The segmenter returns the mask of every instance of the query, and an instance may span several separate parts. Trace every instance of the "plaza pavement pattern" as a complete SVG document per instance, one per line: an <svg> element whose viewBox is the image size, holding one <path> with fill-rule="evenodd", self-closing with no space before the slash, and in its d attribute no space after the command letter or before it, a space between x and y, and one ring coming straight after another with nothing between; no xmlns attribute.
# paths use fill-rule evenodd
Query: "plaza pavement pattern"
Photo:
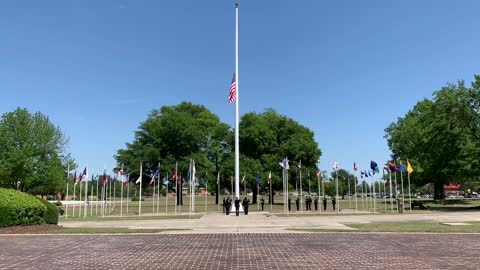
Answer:
<svg viewBox="0 0 480 270"><path fill-rule="evenodd" d="M279 233L275 234L223 233L221 234L189 234L123 235L25 235L19 236L9 235L0 237L0 269L170 269L460 269L464 270L480 268L478 257L480 253L480 234L394 234L372 233Z"/></svg>
<svg viewBox="0 0 480 270"><path fill-rule="evenodd" d="M455 222L476 221L480 221L480 212L425 213L419 214L405 214L401 215L379 214L373 214L351 215L347 214L329 215L310 215L285 217L273 215L267 212L251 212L248 216L242 215L238 217L233 215L227 216L217 213L210 212L204 213L200 219L176 219L154 220L111 220L64 222L59 225L66 227L109 227L139 229L162 229L167 228L186 229L190 231L174 231L166 232L171 234L180 233L182 234L189 233L285 233L288 228L303 228L307 229L311 228L322 229L351 229L347 224L356 223L387 222L418 221Z"/></svg>

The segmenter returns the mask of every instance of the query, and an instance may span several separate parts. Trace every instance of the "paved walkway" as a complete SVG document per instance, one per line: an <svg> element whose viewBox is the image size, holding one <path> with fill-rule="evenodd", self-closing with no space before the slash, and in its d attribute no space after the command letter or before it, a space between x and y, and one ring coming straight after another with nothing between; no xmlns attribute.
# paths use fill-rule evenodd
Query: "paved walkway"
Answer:
<svg viewBox="0 0 480 270"><path fill-rule="evenodd" d="M375 215L308 215L302 216L280 217L272 215L267 212L252 212L248 216L242 215L238 217L234 216L227 216L216 213L206 213L199 219L141 220L94 221L64 222L60 224L66 227L114 227L143 228L147 229L156 228L168 228L191 229L190 233L284 233L286 228L311 228L334 229L350 229L346 225L353 223L388 222L411 221L463 222L466 221L480 221L480 212L464 212L442 213L416 214L390 215L383 214ZM171 233L178 233L173 230ZM179 233L185 234L185 231Z"/></svg>
<svg viewBox="0 0 480 270"><path fill-rule="evenodd" d="M219 269L343 269L457 269L462 270L479 269L478 258L480 251L480 235L426 234L376 234L354 233L272 234L234 234L132 235L115 235L25 236L0 236L0 269L136 269Z"/></svg>

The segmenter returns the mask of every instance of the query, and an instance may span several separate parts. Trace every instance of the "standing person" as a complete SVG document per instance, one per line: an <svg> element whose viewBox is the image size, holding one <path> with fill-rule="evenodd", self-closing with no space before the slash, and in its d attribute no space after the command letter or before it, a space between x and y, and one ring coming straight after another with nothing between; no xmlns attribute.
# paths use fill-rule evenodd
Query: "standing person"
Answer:
<svg viewBox="0 0 480 270"><path fill-rule="evenodd" d="M318 196L315 196L314 201L314 205L315 211L318 211Z"/></svg>
<svg viewBox="0 0 480 270"><path fill-rule="evenodd" d="M261 201L260 199L261 203L261 206L263 212L264 210L264 204L265 202L264 197L261 197Z"/></svg>
<svg viewBox="0 0 480 270"><path fill-rule="evenodd" d="M296 201L296 210L299 211L300 209L299 208L299 204L300 200L297 196Z"/></svg>
<svg viewBox="0 0 480 270"><path fill-rule="evenodd" d="M291 199L289 196L288 201L288 211L291 211Z"/></svg>
<svg viewBox="0 0 480 270"><path fill-rule="evenodd" d="M336 209L336 199L333 195L332 198L332 203L333 211L337 210Z"/></svg>
<svg viewBox="0 0 480 270"><path fill-rule="evenodd" d="M231 202L231 201L230 197L228 197L225 202L225 211L226 215L229 215L230 214Z"/></svg>
<svg viewBox="0 0 480 270"><path fill-rule="evenodd" d="M249 201L247 198L248 197L245 197L242 203L243 207L244 207L244 211L245 215L248 215Z"/></svg>
<svg viewBox="0 0 480 270"><path fill-rule="evenodd" d="M239 215L240 201L238 197L237 196L234 203L235 203L236 212L236 216L240 216Z"/></svg>
<svg viewBox="0 0 480 270"><path fill-rule="evenodd" d="M327 199L325 196L322 201L323 201L323 208L325 212L327 209Z"/></svg>
<svg viewBox="0 0 480 270"><path fill-rule="evenodd" d="M226 200L224 196L223 201L223 205L222 203L223 207L223 213L226 213Z"/></svg>

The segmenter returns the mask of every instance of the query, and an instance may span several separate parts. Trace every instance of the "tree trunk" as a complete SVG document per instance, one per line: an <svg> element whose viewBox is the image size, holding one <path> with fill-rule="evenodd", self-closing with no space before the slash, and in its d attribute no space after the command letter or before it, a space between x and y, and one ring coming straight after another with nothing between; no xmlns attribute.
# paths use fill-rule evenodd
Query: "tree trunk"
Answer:
<svg viewBox="0 0 480 270"><path fill-rule="evenodd" d="M445 199L444 184L442 183L435 182L434 185L434 200L441 200Z"/></svg>

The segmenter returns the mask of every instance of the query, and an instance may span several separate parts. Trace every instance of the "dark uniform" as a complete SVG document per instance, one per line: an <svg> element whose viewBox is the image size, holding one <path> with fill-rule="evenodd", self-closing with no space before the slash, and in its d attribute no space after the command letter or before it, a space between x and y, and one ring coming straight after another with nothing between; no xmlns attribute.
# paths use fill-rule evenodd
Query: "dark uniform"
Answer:
<svg viewBox="0 0 480 270"><path fill-rule="evenodd" d="M332 203L333 211L337 210L336 209L336 198L334 197L332 197Z"/></svg>
<svg viewBox="0 0 480 270"><path fill-rule="evenodd" d="M239 216L240 200L239 201L238 196L235 200L235 206L236 212L236 216Z"/></svg>
<svg viewBox="0 0 480 270"><path fill-rule="evenodd" d="M265 201L263 197L262 197L260 201L261 201L261 206L263 212L264 210L264 205Z"/></svg>
<svg viewBox="0 0 480 270"><path fill-rule="evenodd" d="M323 203L323 208L325 212L327 209L327 198L325 197L322 199Z"/></svg>
<svg viewBox="0 0 480 270"><path fill-rule="evenodd" d="M244 207L244 211L245 215L248 215L249 201L247 198L248 197L245 197L242 203L243 207Z"/></svg>
<svg viewBox="0 0 480 270"><path fill-rule="evenodd" d="M229 198L227 198L225 202L225 211L226 215L229 215L230 214L231 204L231 199Z"/></svg>
<svg viewBox="0 0 480 270"><path fill-rule="evenodd" d="M314 205L315 211L318 211L318 197L316 196L314 200Z"/></svg>
<svg viewBox="0 0 480 270"><path fill-rule="evenodd" d="M288 198L288 211L291 211L291 198Z"/></svg>
<svg viewBox="0 0 480 270"><path fill-rule="evenodd" d="M223 198L223 213L227 212L226 211L226 200L227 199Z"/></svg>
<svg viewBox="0 0 480 270"><path fill-rule="evenodd" d="M299 204L300 200L297 196L296 201L296 207L297 211L301 210L299 208Z"/></svg>

